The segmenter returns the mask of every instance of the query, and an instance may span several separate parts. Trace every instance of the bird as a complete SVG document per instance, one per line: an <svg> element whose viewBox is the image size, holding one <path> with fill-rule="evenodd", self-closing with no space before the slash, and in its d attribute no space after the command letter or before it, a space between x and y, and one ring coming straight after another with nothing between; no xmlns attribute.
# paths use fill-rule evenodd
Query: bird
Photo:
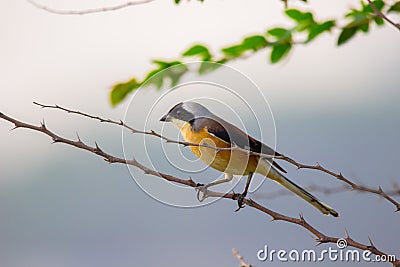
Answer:
<svg viewBox="0 0 400 267"><path fill-rule="evenodd" d="M199 201L203 201L207 196L207 189L212 186L224 183L229 182L233 179L234 175L247 176L246 183L243 193L233 195L238 202L238 210L244 207L243 200L247 195L249 186L252 178L255 173L260 174L276 182L289 190L313 206L325 215L339 216L338 212L284 176L285 170L273 160L273 156L280 156L282 155L267 145L250 136L239 128L214 114L204 106L194 101L185 101L177 104L168 111L160 120L162 122L170 122L178 128L185 142L190 143L195 145L189 146L192 153L209 166L225 174L224 178L217 180L205 185L201 184L197 184L197 196ZM199 198L200 190L204 194ZM259 154L272 155L268 157Z"/></svg>

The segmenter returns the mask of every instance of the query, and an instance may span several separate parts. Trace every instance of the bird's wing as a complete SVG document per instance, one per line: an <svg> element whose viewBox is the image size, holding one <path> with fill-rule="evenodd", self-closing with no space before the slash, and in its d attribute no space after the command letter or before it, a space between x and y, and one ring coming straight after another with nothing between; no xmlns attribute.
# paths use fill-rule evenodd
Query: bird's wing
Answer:
<svg viewBox="0 0 400 267"><path fill-rule="evenodd" d="M269 155L273 155L280 156L281 154L275 151L270 147L264 144L252 137L248 135L244 132L235 126L219 118L218 119L208 118L197 118L192 126L194 131L198 130L206 125L207 131L211 134L224 141L230 144L234 144L241 148L252 151L252 152L261 153ZM271 162L272 160L272 165L281 171L285 173L287 172L283 168L270 158L264 158Z"/></svg>

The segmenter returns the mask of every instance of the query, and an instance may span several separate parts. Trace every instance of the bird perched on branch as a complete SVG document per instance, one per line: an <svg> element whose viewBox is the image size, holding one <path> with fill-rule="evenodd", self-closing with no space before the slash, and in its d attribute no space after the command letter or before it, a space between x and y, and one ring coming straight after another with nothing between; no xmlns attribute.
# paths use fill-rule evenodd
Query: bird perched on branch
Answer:
<svg viewBox="0 0 400 267"><path fill-rule="evenodd" d="M268 146L248 135L240 129L217 116L201 105L195 102L188 101L177 104L165 115L160 120L160 121L173 123L178 129L186 142L195 144L198 146L190 146L191 151L206 164L219 171L225 173L225 178L214 181L206 185L199 184L197 188L199 201L203 201L207 196L207 189L212 186L231 181L235 175L247 176L246 184L243 193L239 194L234 194L239 206L238 210L243 207L243 199L246 197L251 180L254 173L258 173L269 178L288 189L312 205L326 215L340 216L335 210L312 195L291 181L283 175L286 171L273 160L273 156L281 155ZM252 154L252 152L270 155L269 157ZM201 200L199 197L199 192L203 193Z"/></svg>

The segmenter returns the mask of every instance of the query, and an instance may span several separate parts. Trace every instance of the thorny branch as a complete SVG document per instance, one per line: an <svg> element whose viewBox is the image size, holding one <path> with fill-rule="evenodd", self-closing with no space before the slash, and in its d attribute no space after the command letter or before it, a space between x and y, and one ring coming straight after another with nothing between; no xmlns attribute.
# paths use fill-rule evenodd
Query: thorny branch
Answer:
<svg viewBox="0 0 400 267"><path fill-rule="evenodd" d="M79 137L75 140L67 139L56 134L47 128L44 121L38 126L22 122L6 115L0 112L0 118L14 124L14 128L12 129L23 128L30 129L44 134L52 138L53 143L63 143L90 152L99 156L109 163L120 163L134 166L142 170L146 174L159 177L164 179L170 181L189 186L194 188L198 185L191 179L183 179L159 172L148 168L134 159L125 159L113 156L102 150L96 142L94 146L90 146L81 141ZM330 243L336 243L340 238L328 236L324 234L307 222L301 214L300 214L299 218L290 217L276 212L265 207L250 199L244 199L243 203L264 213L269 215L273 221L284 221L301 226L313 234L317 244ZM376 255L387 257L395 267L400 267L400 261L396 258L392 259L388 254L375 247L371 240L369 245L363 244L353 240L346 231L346 236L347 246L353 247L363 250L367 250ZM221 193L212 191L208 191L208 196L237 200L237 195L233 193Z"/></svg>
<svg viewBox="0 0 400 267"><path fill-rule="evenodd" d="M300 163L289 157L282 154L278 155L271 155L260 153L250 151L236 146L228 148L219 148L206 144L207 143L197 144L188 142L172 140L160 134L153 131L142 131L135 129L124 122L122 120L118 121L103 118L78 111L72 110L62 107L58 105L46 105L35 102L33 103L43 108L58 109L66 112L79 115L93 119L103 122L117 125L121 126L127 129L133 133L137 133L155 136L164 140L169 143L173 143L178 144L185 146L198 146L210 148L215 149L218 153L218 151L229 150L238 150L254 155L260 156L266 158L271 158L280 159L285 161L297 167L297 169L312 169L321 171L330 175L350 186L350 189L362 192L366 192L378 195L391 203L396 207L396 211L400 211L400 203L393 199L390 195L383 191L379 185L378 189L371 188L363 185L359 185L353 182L349 179L343 176L342 173L336 173L330 170L329 170L317 163L314 165L309 165Z"/></svg>
<svg viewBox="0 0 400 267"><path fill-rule="evenodd" d="M34 0L26 0L30 3L37 8L54 14L65 15L83 15L97 13L104 12L113 11L125 8L132 6L146 4L155 1L155 0L130 1L125 3L113 6L97 8L82 10L63 10L53 9L46 6L38 3Z"/></svg>
<svg viewBox="0 0 400 267"><path fill-rule="evenodd" d="M106 161L110 163L120 163L132 165L140 169L146 174L157 176L169 181L189 186L195 188L197 185L191 178L187 179L183 179L167 174L150 169L140 163L134 159L125 159L113 156L101 149L96 142L94 147L86 144L79 138L76 140L67 139L56 134L47 128L44 121L38 126L22 122L6 115L0 112L0 118L14 124L14 128L12 129L23 128L30 129L44 134L50 137L53 141L53 143L62 143L82 149L102 157ZM313 234L317 244L328 243L336 243L339 238L325 235L307 222L301 214L299 218L290 217L271 210L250 199L244 199L243 203L247 205L271 216L273 221L284 221L301 226ZM376 255L383 256L390 258L388 254L376 248L370 238L370 244L366 245L355 241L346 233L346 237L347 245L358 249L367 250ZM229 193L225 194L212 191L208 191L208 195L212 197L219 197L229 199L237 200L237 195L233 193ZM400 260L396 259L391 259L393 266L400 267Z"/></svg>

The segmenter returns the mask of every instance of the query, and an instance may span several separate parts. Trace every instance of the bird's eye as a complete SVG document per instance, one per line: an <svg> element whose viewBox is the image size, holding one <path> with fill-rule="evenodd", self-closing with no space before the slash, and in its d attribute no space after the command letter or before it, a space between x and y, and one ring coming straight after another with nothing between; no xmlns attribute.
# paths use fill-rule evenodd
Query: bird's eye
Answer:
<svg viewBox="0 0 400 267"><path fill-rule="evenodd" d="M181 111L179 109L177 112L177 115L180 115Z"/></svg>

